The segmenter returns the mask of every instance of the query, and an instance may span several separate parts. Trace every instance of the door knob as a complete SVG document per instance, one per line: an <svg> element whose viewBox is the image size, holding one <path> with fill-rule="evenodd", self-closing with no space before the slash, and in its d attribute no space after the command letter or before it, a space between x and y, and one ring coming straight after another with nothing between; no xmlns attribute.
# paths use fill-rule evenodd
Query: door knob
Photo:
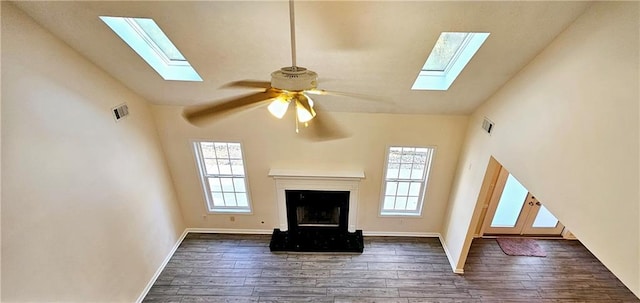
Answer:
<svg viewBox="0 0 640 303"><path fill-rule="evenodd" d="M537 206L541 206L541 204L539 201L537 202L536 203Z"/></svg>

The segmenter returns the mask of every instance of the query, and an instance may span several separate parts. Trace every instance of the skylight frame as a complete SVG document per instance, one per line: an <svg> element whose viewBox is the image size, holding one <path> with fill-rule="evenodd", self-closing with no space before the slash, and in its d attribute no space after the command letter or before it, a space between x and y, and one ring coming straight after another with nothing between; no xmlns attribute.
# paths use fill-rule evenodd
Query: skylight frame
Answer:
<svg viewBox="0 0 640 303"><path fill-rule="evenodd" d="M115 16L99 16L100 19L130 47L165 80L172 81L203 81L200 76L186 59L186 58L160 28L160 31L164 36L178 51L185 60L173 60L166 55L161 47L157 45L146 31L142 27L137 24L136 19L149 19L155 23L154 19L146 18L114 17Z"/></svg>
<svg viewBox="0 0 640 303"><path fill-rule="evenodd" d="M448 90L451 85L470 61L486 40L489 37L490 33L480 32L466 32L468 35L463 43L452 57L452 59L444 71L432 70L424 70L426 63L433 52L435 45L422 67L411 89L414 90ZM449 32L442 32L441 35L442 35Z"/></svg>
<svg viewBox="0 0 640 303"><path fill-rule="evenodd" d="M176 59L171 59L154 40L139 24L137 20L146 18L125 18L125 20L140 36L148 45L152 49L155 51L167 65L190 65L186 58L184 60ZM172 44L184 59L184 57L166 35L164 37Z"/></svg>

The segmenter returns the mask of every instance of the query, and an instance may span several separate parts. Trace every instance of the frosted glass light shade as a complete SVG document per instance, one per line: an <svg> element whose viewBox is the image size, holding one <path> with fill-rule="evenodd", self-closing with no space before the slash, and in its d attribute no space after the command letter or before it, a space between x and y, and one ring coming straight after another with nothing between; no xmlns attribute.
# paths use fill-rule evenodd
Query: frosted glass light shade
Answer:
<svg viewBox="0 0 640 303"><path fill-rule="evenodd" d="M316 114L312 107L310 112L298 101L296 101L296 107L298 120L300 123L304 123L309 121L314 118Z"/></svg>
<svg viewBox="0 0 640 303"><path fill-rule="evenodd" d="M285 98L281 96L279 96L272 101L268 107L269 112L275 117L281 120L286 113L286 112L290 103L290 101Z"/></svg>

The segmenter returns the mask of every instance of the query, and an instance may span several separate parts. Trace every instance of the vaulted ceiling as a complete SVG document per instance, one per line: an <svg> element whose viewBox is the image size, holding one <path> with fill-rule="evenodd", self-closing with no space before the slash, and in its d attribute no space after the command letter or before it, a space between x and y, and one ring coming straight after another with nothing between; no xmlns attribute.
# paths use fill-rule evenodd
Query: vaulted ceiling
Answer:
<svg viewBox="0 0 640 303"><path fill-rule="evenodd" d="M319 73L319 88L377 96L386 102L375 102L336 96L317 96L317 102L322 102L324 109L334 111L439 114L468 114L495 92L530 61L589 6L589 2L517 2L475 1L471 2L371 1L299 1L295 3L298 64ZM81 54L134 91L155 104L188 105L218 102L250 91L220 87L229 82L245 79L269 81L271 72L291 64L288 5L287 1L180 1L170 2L132 1L122 2L100 1L40 2L16 2L17 6ZM165 81L99 19L101 15L153 18L203 78L204 82L185 82ZM491 32L490 36L448 91L412 91L411 86L439 35L442 31Z"/></svg>

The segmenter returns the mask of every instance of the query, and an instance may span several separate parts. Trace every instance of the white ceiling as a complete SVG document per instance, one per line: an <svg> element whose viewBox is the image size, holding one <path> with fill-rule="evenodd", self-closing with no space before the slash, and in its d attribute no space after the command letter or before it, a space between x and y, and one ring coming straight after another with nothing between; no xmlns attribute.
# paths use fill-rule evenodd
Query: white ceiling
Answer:
<svg viewBox="0 0 640 303"><path fill-rule="evenodd" d="M319 88L382 97L387 102L373 102L334 96L319 96L315 99L327 110L338 111L438 114L467 114L471 112L519 71L589 6L589 2L502 2L488 1L458 2L344 1L299 1L295 3L296 15L298 65L314 70L319 74ZM219 87L230 82L245 79L270 81L270 72L291 64L289 33L288 1L228 1L140 2L80 1L52 2L15 2L17 6L76 50L137 93L156 104L188 105L218 102L250 91ZM104 24L97 18L101 15L153 18L171 39L203 78L205 82L181 82L165 81ZM409 90L441 31L475 31L492 33L488 39L448 91L415 91Z"/></svg>

